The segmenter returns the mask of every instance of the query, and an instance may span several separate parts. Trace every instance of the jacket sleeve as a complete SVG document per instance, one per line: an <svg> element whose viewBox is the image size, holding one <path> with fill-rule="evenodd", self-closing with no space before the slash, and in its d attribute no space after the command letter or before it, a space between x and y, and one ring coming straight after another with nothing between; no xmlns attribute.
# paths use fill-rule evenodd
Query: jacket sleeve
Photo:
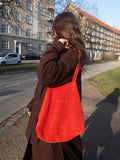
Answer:
<svg viewBox="0 0 120 160"><path fill-rule="evenodd" d="M44 53L42 57L38 66L38 71L37 69L39 83L43 86L54 87L58 86L67 82L71 80L76 66L78 62L78 57L77 52L71 49L69 49L65 51L64 45L60 42L57 40L55 40L48 50Z"/></svg>
<svg viewBox="0 0 120 160"><path fill-rule="evenodd" d="M29 111L31 112L34 104L34 101L35 97L39 84L38 82L34 93L34 95L32 99L31 99L27 106L26 106Z"/></svg>

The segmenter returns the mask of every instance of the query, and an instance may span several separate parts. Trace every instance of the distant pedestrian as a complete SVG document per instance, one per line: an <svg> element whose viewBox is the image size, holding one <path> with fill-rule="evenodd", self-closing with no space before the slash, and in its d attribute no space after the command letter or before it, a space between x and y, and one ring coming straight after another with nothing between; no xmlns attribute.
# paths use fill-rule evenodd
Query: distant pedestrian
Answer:
<svg viewBox="0 0 120 160"><path fill-rule="evenodd" d="M52 27L52 31L55 37L55 38L52 44L43 55L40 61L37 71L38 79L38 83L35 92L34 96L30 102L27 106L29 110L28 113L30 116L26 132L26 135L29 140L23 160L31 160L29 159L36 160L82 160L82 143L80 138L79 133L74 137L67 141L62 142L50 143L40 139L37 135L36 130L36 126L38 121L38 117L40 113L42 104L45 97L46 91L48 87L54 88L71 82L77 65L80 61L81 66L77 78L77 85L80 97L81 97L81 71L83 68L86 59L85 46L80 30L79 24L74 14L70 12L63 12L56 17ZM68 119L68 122L72 121L72 119ZM68 111L68 115L69 113L71 111ZM67 120L67 114L66 117ZM48 132L49 134L49 129ZM73 132L74 134L74 129Z"/></svg>

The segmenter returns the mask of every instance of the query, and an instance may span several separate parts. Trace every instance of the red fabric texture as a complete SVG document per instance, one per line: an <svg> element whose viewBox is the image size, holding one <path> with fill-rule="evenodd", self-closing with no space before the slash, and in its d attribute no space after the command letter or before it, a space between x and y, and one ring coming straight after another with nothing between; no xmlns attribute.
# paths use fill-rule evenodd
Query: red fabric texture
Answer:
<svg viewBox="0 0 120 160"><path fill-rule="evenodd" d="M68 141L84 132L84 118L81 103L79 94L76 81L80 65L77 65L73 78L72 82L67 83L63 85L53 88L47 87L47 89L42 105L41 110L38 117L38 121L36 127L36 131L38 138L44 141L51 143L63 142Z"/></svg>

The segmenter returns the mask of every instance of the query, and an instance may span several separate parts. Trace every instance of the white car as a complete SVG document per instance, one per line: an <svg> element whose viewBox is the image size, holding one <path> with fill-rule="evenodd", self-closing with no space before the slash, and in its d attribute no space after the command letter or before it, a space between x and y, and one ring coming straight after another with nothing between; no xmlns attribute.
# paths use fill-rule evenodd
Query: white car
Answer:
<svg viewBox="0 0 120 160"><path fill-rule="evenodd" d="M15 53L7 53L9 54L0 53L0 65L3 66L13 64L21 64L21 56L20 58L19 54Z"/></svg>

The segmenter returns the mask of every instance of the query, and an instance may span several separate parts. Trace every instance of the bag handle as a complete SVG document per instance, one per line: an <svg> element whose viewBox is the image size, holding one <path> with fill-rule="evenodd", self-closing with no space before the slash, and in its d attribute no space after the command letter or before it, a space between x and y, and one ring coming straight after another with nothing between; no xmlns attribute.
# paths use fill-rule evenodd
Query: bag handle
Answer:
<svg viewBox="0 0 120 160"><path fill-rule="evenodd" d="M76 82L78 73L81 65L81 62L78 62L78 63L75 70L73 77L72 82Z"/></svg>

